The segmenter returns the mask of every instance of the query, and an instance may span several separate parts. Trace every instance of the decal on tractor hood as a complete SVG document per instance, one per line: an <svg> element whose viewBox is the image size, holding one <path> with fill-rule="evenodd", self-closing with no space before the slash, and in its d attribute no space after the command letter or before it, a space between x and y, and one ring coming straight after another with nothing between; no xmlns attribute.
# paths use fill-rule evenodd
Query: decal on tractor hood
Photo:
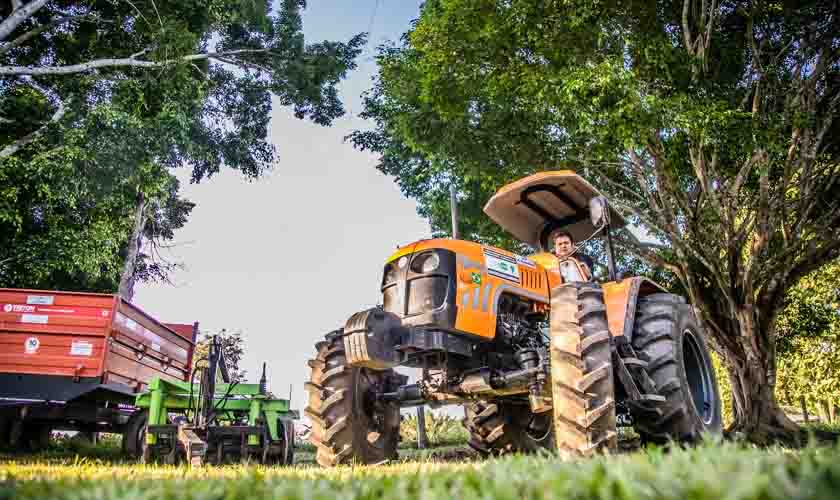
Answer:
<svg viewBox="0 0 840 500"><path fill-rule="evenodd" d="M516 261L520 264L527 267L534 269L536 269L536 263L533 261L525 257L520 256L516 256Z"/></svg>
<svg viewBox="0 0 840 500"><path fill-rule="evenodd" d="M520 274L516 259L493 251L488 249L484 249L484 256L488 274L518 283L520 283Z"/></svg>

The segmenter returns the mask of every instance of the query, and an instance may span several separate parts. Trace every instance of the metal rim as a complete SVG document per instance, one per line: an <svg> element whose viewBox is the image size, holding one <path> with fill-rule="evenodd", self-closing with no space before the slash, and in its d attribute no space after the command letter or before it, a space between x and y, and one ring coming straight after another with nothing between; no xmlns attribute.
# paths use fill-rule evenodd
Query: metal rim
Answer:
<svg viewBox="0 0 840 500"><path fill-rule="evenodd" d="M691 398L697 412L704 424L710 425L716 413L713 383L711 372L711 368L702 348L699 340L691 330L686 329L683 333L682 353L685 373Z"/></svg>

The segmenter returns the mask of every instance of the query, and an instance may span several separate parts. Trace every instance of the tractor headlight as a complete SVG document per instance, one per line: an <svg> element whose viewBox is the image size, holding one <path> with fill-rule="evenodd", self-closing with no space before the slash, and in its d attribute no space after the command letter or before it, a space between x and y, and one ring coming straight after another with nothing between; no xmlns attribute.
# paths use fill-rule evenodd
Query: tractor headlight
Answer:
<svg viewBox="0 0 840 500"><path fill-rule="evenodd" d="M426 253L422 253L414 257L411 266L414 272L425 274L431 273L438 269L440 262L440 258L436 252L427 252Z"/></svg>
<svg viewBox="0 0 840 500"><path fill-rule="evenodd" d="M393 283L397 280L398 276L398 272L395 265L391 264L386 264L383 279L383 286Z"/></svg>

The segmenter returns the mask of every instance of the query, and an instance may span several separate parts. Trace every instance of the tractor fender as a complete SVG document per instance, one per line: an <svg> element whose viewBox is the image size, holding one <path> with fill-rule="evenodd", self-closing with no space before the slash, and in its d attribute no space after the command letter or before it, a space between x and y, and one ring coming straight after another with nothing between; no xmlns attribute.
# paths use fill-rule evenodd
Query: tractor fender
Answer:
<svg viewBox="0 0 840 500"><path fill-rule="evenodd" d="M400 362L399 354L394 349L399 342L401 330L401 322L399 317L394 314L378 308L373 308L353 314L347 321L342 331L344 347L348 365L368 368L376 370L385 370L397 366Z"/></svg>
<svg viewBox="0 0 840 500"><path fill-rule="evenodd" d="M639 298L655 293L663 293L667 291L654 281L643 277L633 277L602 285L607 313L609 333L614 337L624 337L628 342L632 341L632 337L636 311L636 305Z"/></svg>

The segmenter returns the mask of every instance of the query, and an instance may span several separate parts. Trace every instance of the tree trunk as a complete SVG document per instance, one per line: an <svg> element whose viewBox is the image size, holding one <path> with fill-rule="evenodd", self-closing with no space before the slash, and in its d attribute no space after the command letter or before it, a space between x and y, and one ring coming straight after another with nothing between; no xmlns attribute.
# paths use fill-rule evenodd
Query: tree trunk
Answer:
<svg viewBox="0 0 840 500"><path fill-rule="evenodd" d="M134 293L135 273L136 260L141 247L143 230L146 222L145 214L146 200L142 192L138 192L134 216L134 226L128 242L128 247L126 253L123 270L121 275L118 293L121 297L127 301L131 301Z"/></svg>
<svg viewBox="0 0 840 500"><path fill-rule="evenodd" d="M727 365L735 403L734 422L728 431L742 434L746 439L759 444L769 444L775 442L799 444L800 436L800 427L790 419L779 406L774 394L775 382L768 377L768 367L756 362L748 362L733 357L732 353L727 352Z"/></svg>
<svg viewBox="0 0 840 500"><path fill-rule="evenodd" d="M831 423L831 420L829 412L829 402L825 400L819 400L818 403L818 409L819 413L820 421L824 423Z"/></svg>

